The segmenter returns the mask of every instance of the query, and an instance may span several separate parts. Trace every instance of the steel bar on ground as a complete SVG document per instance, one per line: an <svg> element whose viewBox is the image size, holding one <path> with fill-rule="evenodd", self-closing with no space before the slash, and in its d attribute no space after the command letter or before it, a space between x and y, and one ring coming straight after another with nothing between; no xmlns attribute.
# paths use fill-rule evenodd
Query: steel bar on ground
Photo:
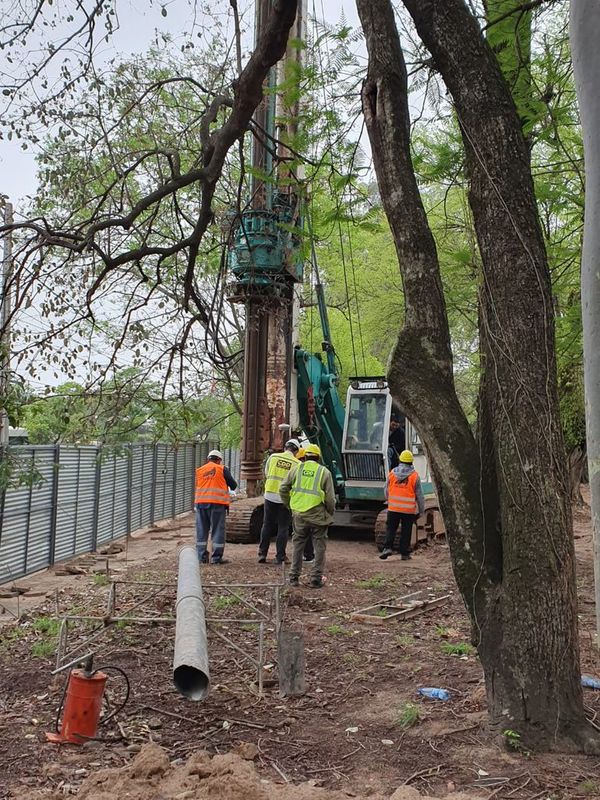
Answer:
<svg viewBox="0 0 600 800"><path fill-rule="evenodd" d="M208 656L205 611L197 552L196 546L186 546L180 549L176 609L176 626L173 668L173 679L176 687L181 694L194 700L201 700L209 693L209 677Z"/></svg>

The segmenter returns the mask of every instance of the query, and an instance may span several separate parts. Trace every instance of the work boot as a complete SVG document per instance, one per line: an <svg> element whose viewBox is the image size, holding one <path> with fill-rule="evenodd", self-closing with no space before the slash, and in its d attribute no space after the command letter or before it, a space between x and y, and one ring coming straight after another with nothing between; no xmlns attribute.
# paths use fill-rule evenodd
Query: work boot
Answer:
<svg viewBox="0 0 600 800"><path fill-rule="evenodd" d="M207 564L209 563L209 559L208 552L206 552L202 555L201 559L201 563L203 564Z"/></svg>
<svg viewBox="0 0 600 800"><path fill-rule="evenodd" d="M267 559L266 555L263 555L259 554L258 558L258 562L259 564L263 564L267 562Z"/></svg>
<svg viewBox="0 0 600 800"><path fill-rule="evenodd" d="M391 555L393 554L393 553L392 549L388 548L384 548L380 554L379 557L380 559L385 560Z"/></svg>
<svg viewBox="0 0 600 800"><path fill-rule="evenodd" d="M285 556L284 559L275 558L275 563L278 565L290 563L289 557Z"/></svg>
<svg viewBox="0 0 600 800"><path fill-rule="evenodd" d="M291 577L288 582L289 586L294 587L299 587L299 580L300 579Z"/></svg>
<svg viewBox="0 0 600 800"><path fill-rule="evenodd" d="M322 588L325 584L324 580L320 579L312 579L310 582L310 586L313 588Z"/></svg>
<svg viewBox="0 0 600 800"><path fill-rule="evenodd" d="M409 554L402 554L401 559L402 560L404 561L411 560L412 556Z"/></svg>

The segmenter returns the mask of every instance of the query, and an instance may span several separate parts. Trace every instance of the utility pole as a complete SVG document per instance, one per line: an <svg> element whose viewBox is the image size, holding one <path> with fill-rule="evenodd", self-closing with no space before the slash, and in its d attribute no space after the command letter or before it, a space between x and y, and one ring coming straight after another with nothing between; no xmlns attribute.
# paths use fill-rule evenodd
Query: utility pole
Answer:
<svg viewBox="0 0 600 800"><path fill-rule="evenodd" d="M299 110L297 100L291 109L282 97L276 95L276 86L281 83L288 67L298 69L301 65L302 54L297 42L305 39L306 15L306 0L300 0L295 24L289 36L297 45L289 47L285 59L276 67L272 68L266 81L264 97L254 116L259 135L253 139L251 197L249 209L241 213L230 253L229 263L236 282L229 300L244 303L246 316L241 468L241 477L247 481L247 492L250 497L256 496L258 482L263 478L264 451L281 447L283 434L289 424L293 345L292 341L295 287L303 282L303 266L299 256L300 198L289 169L284 166L291 155L283 142L295 134ZM266 23L272 8L272 0L256 0L255 43Z"/></svg>
<svg viewBox="0 0 600 800"><path fill-rule="evenodd" d="M9 418L4 402L9 390L10 351L10 329L11 301L10 284L12 273L12 231L3 234L2 281L0 299L0 448L9 444ZM0 197L3 214L3 224L7 226L13 223L13 206L5 197Z"/></svg>
<svg viewBox="0 0 600 800"><path fill-rule="evenodd" d="M600 35L600 9L596 0L572 0L570 12L570 36L576 88L582 125L585 165L585 211L581 279L582 324L583 328L586 435L592 515L597 636L597 643L600 647L600 271L600 144L598 136L600 131L600 51L597 46Z"/></svg>

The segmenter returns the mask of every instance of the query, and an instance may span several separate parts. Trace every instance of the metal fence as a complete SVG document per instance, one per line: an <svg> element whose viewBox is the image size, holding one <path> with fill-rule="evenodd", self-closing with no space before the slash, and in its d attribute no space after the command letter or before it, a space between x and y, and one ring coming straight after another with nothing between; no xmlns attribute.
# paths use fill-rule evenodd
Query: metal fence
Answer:
<svg viewBox="0 0 600 800"><path fill-rule="evenodd" d="M105 543L162 520L190 510L193 506L195 468L206 461L208 451L218 445L213 442L183 444L176 448L166 444L132 444L116 450L102 447L62 445L10 447L9 456L18 463L17 470L29 479L24 485L5 489L0 496L0 583L34 572L76 555L94 551ZM239 482L239 450L224 450L224 461Z"/></svg>

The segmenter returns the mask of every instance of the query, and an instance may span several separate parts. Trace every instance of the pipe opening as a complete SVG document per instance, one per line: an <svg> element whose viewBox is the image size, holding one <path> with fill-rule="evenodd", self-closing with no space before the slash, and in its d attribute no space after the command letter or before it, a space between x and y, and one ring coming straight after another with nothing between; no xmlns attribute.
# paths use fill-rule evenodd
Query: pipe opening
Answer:
<svg viewBox="0 0 600 800"><path fill-rule="evenodd" d="M174 669L173 678L174 682L177 689L181 694L193 700L201 700L208 694L209 680L206 674L197 668L187 665L181 665Z"/></svg>

